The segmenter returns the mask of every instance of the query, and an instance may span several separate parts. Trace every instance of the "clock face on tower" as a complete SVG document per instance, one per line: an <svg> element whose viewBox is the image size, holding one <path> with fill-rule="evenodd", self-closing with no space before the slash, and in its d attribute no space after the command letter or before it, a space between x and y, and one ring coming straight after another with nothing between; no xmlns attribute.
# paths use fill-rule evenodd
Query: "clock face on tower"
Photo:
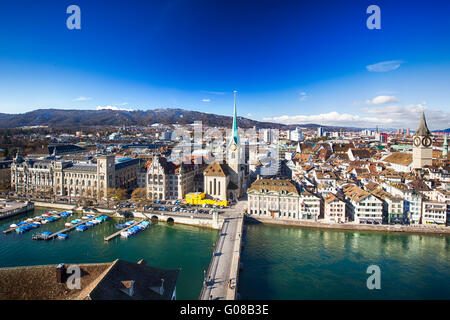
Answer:
<svg viewBox="0 0 450 320"><path fill-rule="evenodd" d="M430 137L424 137L422 140L422 144L426 147L430 147L432 143L432 141Z"/></svg>
<svg viewBox="0 0 450 320"><path fill-rule="evenodd" d="M419 147L421 142L420 138L418 137L417 136L414 140L414 146Z"/></svg>

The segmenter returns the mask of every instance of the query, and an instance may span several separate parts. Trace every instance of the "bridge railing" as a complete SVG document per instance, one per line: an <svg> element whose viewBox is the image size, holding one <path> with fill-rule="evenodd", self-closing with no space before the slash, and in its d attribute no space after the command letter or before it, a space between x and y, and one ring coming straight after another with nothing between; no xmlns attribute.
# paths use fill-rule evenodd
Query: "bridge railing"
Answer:
<svg viewBox="0 0 450 320"><path fill-rule="evenodd" d="M206 288L207 290L206 280L206 276L209 275L213 266L215 254L218 248L219 243L221 239L221 234L223 234L225 230L224 229L226 224L224 222L220 231L219 236L216 242L213 250L213 254L205 274L205 278L202 284L202 288L200 293L199 300L201 300L205 293Z"/></svg>

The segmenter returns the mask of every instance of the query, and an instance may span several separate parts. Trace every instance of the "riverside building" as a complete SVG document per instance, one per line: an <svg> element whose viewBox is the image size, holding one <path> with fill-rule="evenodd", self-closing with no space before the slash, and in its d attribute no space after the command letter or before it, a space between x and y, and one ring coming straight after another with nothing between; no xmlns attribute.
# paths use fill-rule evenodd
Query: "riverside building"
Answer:
<svg viewBox="0 0 450 320"><path fill-rule="evenodd" d="M306 220L317 221L320 215L321 203L321 198L310 192L304 189L299 190L296 184L290 180L286 179L260 179L255 181L247 191L249 208L248 213L256 217L280 219L285 219Z"/></svg>
<svg viewBox="0 0 450 320"><path fill-rule="evenodd" d="M139 160L132 158L117 158L113 155L99 155L95 162L79 162L57 159L54 155L47 157L36 159L23 159L18 152L11 166L11 186L14 192L35 195L40 195L45 194L66 197L74 197L101 198L106 196L108 188L116 188L133 189L137 184L137 176Z"/></svg>

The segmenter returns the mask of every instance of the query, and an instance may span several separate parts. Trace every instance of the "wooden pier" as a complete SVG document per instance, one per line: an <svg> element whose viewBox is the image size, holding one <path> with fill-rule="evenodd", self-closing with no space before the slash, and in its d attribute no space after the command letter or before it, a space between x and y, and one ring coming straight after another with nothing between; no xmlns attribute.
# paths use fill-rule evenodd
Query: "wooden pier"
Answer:
<svg viewBox="0 0 450 320"><path fill-rule="evenodd" d="M3 231L4 235L5 234L15 231L15 229L29 225L33 223L40 222L40 223L47 218L48 218L47 216L44 218L35 219L39 217L40 216L37 216L33 218L30 218L34 220L30 222L13 228L9 228Z"/></svg>
<svg viewBox="0 0 450 320"><path fill-rule="evenodd" d="M57 235L61 233L65 233L71 231L77 227L83 224L84 224L90 220L95 219L96 217L104 215L105 214L98 214L93 217L93 218L88 220L84 220L79 223L63 229L53 233L50 235L46 236L41 234L42 235L37 235L33 236L33 239L36 240L50 240L56 237L57 237Z"/></svg>
<svg viewBox="0 0 450 320"><path fill-rule="evenodd" d="M129 229L139 224L145 220L147 220L148 219L143 219L131 225L116 232L110 235L111 236L104 237L104 241L109 241L114 238L120 235L120 233Z"/></svg>

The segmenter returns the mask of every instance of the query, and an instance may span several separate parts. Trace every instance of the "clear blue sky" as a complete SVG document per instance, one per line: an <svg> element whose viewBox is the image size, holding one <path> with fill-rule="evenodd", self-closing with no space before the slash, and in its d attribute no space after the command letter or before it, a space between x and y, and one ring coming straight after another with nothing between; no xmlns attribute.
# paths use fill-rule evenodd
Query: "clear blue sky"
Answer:
<svg viewBox="0 0 450 320"><path fill-rule="evenodd" d="M162 107L176 107L220 114L232 115L232 90L239 90L238 111L240 115L259 120L266 119L288 123L315 123L362 126L416 127L420 113L424 109L431 129L450 128L450 1L364 1L338 1L312 0L308 1L194 0L104 1L98 0L48 1L1 0L0 12L0 113L19 113L41 108L92 109L107 107L130 109L152 109ZM76 3L81 9L81 30L67 30L66 25L66 7ZM376 3L381 9L381 30L369 30L366 26L366 7Z"/></svg>

